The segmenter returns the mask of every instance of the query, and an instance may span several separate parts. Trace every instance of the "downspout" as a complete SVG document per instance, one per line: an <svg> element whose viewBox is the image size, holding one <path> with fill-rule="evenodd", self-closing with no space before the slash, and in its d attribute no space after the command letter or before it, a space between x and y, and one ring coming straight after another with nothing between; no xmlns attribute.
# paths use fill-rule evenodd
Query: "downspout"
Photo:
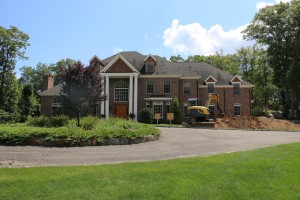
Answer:
<svg viewBox="0 0 300 200"><path fill-rule="evenodd" d="M223 103L224 107L224 112L223 110L224 114L226 114L226 110L225 112L226 108L226 102L225 97L226 99L225 90L226 89L223 89L224 101L224 105Z"/></svg>
<svg viewBox="0 0 300 200"><path fill-rule="evenodd" d="M200 104L199 93L199 79L197 79L197 88L196 86L197 90L197 106L201 105Z"/></svg>
<svg viewBox="0 0 300 200"><path fill-rule="evenodd" d="M252 100L253 96L252 95L253 93L252 92L253 88L250 88L249 91L249 95L250 103L249 101L250 111L250 116L252 116Z"/></svg>

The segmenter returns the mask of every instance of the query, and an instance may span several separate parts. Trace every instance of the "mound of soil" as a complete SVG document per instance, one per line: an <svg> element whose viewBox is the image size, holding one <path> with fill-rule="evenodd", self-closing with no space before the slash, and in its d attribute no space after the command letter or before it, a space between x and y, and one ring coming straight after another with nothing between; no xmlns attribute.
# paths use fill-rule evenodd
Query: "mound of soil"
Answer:
<svg viewBox="0 0 300 200"><path fill-rule="evenodd" d="M258 129L277 130L296 131L300 131L300 124L298 124L292 121L284 120L277 119L264 117L238 116L226 116L223 118L218 118L216 122L215 128L223 128L228 129L232 128L241 129Z"/></svg>

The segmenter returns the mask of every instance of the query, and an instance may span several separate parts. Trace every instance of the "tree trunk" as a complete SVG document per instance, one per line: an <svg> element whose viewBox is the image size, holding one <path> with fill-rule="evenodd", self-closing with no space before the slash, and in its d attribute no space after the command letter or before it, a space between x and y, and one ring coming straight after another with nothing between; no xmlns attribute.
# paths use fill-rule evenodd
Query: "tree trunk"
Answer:
<svg viewBox="0 0 300 200"><path fill-rule="evenodd" d="M80 113L78 111L77 116L77 127L80 127Z"/></svg>

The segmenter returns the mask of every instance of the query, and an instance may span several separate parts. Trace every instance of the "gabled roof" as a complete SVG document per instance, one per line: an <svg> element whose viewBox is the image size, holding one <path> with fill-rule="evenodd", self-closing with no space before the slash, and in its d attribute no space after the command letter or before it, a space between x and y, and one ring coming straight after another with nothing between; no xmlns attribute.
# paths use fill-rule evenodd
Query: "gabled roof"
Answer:
<svg viewBox="0 0 300 200"><path fill-rule="evenodd" d="M138 70L125 58L120 54L117 54L101 71L103 73L105 73L116 61L120 59L134 72L138 72Z"/></svg>
<svg viewBox="0 0 300 200"><path fill-rule="evenodd" d="M233 77L230 82L232 83L237 82L238 82L242 83L243 81L240 77L236 75L236 76Z"/></svg>
<svg viewBox="0 0 300 200"><path fill-rule="evenodd" d="M91 62L95 59L95 58L101 62L102 62L100 58L96 55L95 55L88 61Z"/></svg>
<svg viewBox="0 0 300 200"><path fill-rule="evenodd" d="M156 64L156 58L154 57L150 54L144 59L144 62L148 60L150 58L152 58L155 62Z"/></svg>
<svg viewBox="0 0 300 200"><path fill-rule="evenodd" d="M217 80L211 75L203 82L217 82Z"/></svg>

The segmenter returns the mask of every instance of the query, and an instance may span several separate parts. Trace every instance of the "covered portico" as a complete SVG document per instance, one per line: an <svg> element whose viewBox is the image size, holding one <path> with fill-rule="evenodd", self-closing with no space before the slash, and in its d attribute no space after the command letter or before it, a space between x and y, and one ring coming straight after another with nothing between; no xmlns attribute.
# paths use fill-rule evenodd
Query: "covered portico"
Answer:
<svg viewBox="0 0 300 200"><path fill-rule="evenodd" d="M107 99L105 102L101 102L101 115L107 118L110 116L123 117L123 118L127 117L131 114L134 114L134 120L137 120L138 88L138 78L140 73L119 53L115 58L108 63L101 71L100 73L104 79L103 79L105 87L102 94L106 95Z"/></svg>
<svg viewBox="0 0 300 200"><path fill-rule="evenodd" d="M138 87L138 79L139 73L135 72L131 73L101 73L101 74L104 78L104 83L105 87L103 93L107 98L106 102L101 102L101 115L105 115L106 118L109 118L110 115L113 115L113 112L110 112L111 105L117 104L117 103L121 102L127 104L128 102L128 114L129 114L133 113L135 116L134 120L138 119L137 118L137 109ZM121 81L124 79L129 79L128 89L128 93L124 93L123 95L128 95L129 96L124 98L119 101L116 99L116 95L115 90L116 90L115 85L111 85L110 82L112 82L111 79L118 79Z"/></svg>

